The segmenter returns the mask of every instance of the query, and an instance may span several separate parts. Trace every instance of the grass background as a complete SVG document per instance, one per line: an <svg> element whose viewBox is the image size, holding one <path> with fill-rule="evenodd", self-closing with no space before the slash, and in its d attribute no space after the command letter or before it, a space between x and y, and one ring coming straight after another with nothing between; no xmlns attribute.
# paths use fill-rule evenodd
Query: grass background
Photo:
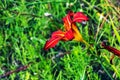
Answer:
<svg viewBox="0 0 120 80"><path fill-rule="evenodd" d="M109 60L112 53L108 52L107 50L101 49L100 43L106 39L110 46L114 46L116 48L120 50L120 22L120 4L119 0L65 0L36 0L0 0L0 75L4 74L9 71L15 70L21 66L26 65L32 62L28 68L19 72L11 74L6 77L0 79L7 80L116 80L120 79L120 62L119 57L115 57L114 61L112 66L109 61ZM94 47L94 51L92 51L82 43L74 41L63 42L59 42L56 47L44 52L43 48L45 43L50 37L51 33L59 29L63 29L62 18L65 16L68 9L69 9L75 12L81 11L85 13L89 17L89 21L85 24L77 24L82 35L84 39ZM61 58L56 58L53 62L52 57L61 53L65 53L66 52L70 53ZM54 17L47 17L43 14L50 13Z"/></svg>

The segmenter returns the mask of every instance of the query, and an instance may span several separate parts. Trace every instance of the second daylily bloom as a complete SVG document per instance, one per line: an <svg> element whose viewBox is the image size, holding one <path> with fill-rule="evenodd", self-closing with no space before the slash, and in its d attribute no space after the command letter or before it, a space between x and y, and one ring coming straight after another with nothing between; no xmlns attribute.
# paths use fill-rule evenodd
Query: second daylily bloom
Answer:
<svg viewBox="0 0 120 80"><path fill-rule="evenodd" d="M103 43L101 44L103 48L111 52L115 55L119 57L120 57L120 50L117 50L116 48L106 45L105 42L101 42Z"/></svg>
<svg viewBox="0 0 120 80"><path fill-rule="evenodd" d="M81 12L74 13L70 11L63 19L64 25L65 30L64 31L60 30L53 32L50 39L47 41L44 47L45 51L46 50L53 47L61 40L65 41L74 40L82 42L83 40L83 39L77 27L75 22L79 22L86 21L88 20L87 16L86 16Z"/></svg>
<svg viewBox="0 0 120 80"><path fill-rule="evenodd" d="M105 49L113 53L113 54L110 59L110 63L112 64L112 60L114 59L115 55L119 57L120 57L120 50L117 49L113 47L106 45L105 42L102 42L101 46Z"/></svg>

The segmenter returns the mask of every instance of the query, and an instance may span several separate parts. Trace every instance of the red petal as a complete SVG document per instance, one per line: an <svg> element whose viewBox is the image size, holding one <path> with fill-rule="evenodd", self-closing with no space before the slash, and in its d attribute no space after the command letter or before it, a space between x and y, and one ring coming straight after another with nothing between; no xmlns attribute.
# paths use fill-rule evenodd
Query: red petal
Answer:
<svg viewBox="0 0 120 80"><path fill-rule="evenodd" d="M69 14L67 15L62 19L64 23L64 26L67 32L71 27L71 25L72 21L70 15Z"/></svg>
<svg viewBox="0 0 120 80"><path fill-rule="evenodd" d="M65 33L66 32L64 32L60 30L59 30L57 31L56 31L52 33L52 37L63 37Z"/></svg>
<svg viewBox="0 0 120 80"><path fill-rule="evenodd" d="M117 50L117 49L110 46L105 45L104 41L102 44L102 47L109 51L113 53L119 57L120 57L120 50Z"/></svg>
<svg viewBox="0 0 120 80"><path fill-rule="evenodd" d="M44 50L46 50L55 46L59 41L60 40L64 37L65 34L66 33L60 30L57 31L53 32L50 40L47 41L44 47Z"/></svg>
<svg viewBox="0 0 120 80"><path fill-rule="evenodd" d="M64 37L68 39L68 40L72 40L74 37L74 35L71 28L70 30L66 32Z"/></svg>
<svg viewBox="0 0 120 80"><path fill-rule="evenodd" d="M54 37L52 38L46 42L45 47L44 45L44 50L48 50L50 48L54 47L59 41L59 39L60 41L62 37Z"/></svg>
<svg viewBox="0 0 120 80"><path fill-rule="evenodd" d="M81 12L78 12L74 14L73 18L73 22L78 22L87 21L88 19L88 17Z"/></svg>

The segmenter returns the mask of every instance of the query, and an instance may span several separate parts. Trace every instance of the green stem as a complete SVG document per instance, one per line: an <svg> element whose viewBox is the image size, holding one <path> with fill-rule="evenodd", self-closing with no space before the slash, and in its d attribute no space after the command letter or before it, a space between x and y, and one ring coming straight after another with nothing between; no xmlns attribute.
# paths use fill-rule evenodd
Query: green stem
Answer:
<svg viewBox="0 0 120 80"><path fill-rule="evenodd" d="M88 43L84 40L82 42L84 43L93 50L95 49Z"/></svg>

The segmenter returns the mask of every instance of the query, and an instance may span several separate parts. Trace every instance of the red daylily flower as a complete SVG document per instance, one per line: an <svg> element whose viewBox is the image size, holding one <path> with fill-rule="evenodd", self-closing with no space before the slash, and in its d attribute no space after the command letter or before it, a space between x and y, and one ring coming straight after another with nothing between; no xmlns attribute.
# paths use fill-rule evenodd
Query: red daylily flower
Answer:
<svg viewBox="0 0 120 80"><path fill-rule="evenodd" d="M46 43L44 47L44 50L46 50L55 46L60 40L65 41L69 41L74 39L74 40L78 41L82 41L83 40L81 35L75 23L75 22L79 22L86 21L88 20L87 16L86 16L81 12L74 13L71 11L62 19L64 23L64 25L65 31L60 30L53 32L51 37Z"/></svg>

